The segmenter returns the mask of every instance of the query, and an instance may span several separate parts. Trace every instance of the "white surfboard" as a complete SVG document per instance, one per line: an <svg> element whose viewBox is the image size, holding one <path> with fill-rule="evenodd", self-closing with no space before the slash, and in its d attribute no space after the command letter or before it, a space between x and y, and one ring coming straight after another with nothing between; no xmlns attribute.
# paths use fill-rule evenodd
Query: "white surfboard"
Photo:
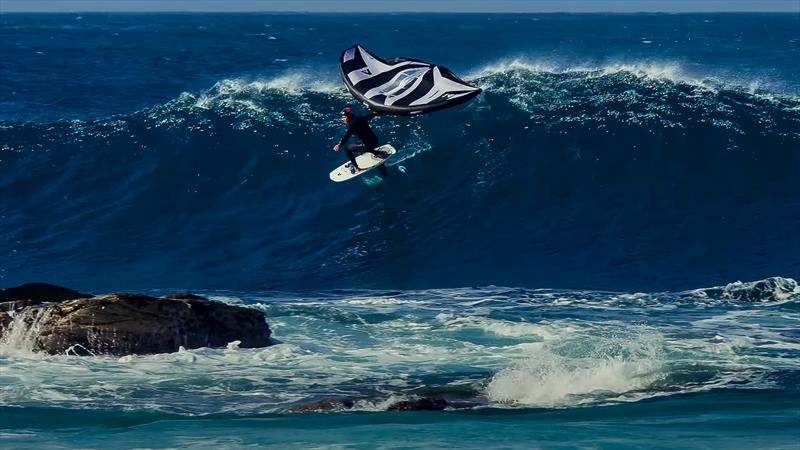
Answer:
<svg viewBox="0 0 800 450"><path fill-rule="evenodd" d="M331 180L335 182L342 182L359 176L381 165L393 155L397 152L389 143L376 148L376 150L384 152L388 154L387 158L382 158L367 152L361 154L355 157L358 165L362 170L355 172L351 172L351 164L349 161L334 169L329 175Z"/></svg>

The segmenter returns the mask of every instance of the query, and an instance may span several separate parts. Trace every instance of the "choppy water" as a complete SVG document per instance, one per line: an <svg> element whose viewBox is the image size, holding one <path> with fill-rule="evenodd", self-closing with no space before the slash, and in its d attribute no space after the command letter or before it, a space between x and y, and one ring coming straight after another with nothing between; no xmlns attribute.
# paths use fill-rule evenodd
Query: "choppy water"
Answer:
<svg viewBox="0 0 800 450"><path fill-rule="evenodd" d="M98 357L46 356L26 351L24 337L0 343L0 359L4 367L0 388L6 441L10 446L36 448L54 441L68 441L71 445L124 447L143 438L153 446L278 444L298 448L317 445L400 447L463 446L491 443L500 432L508 447L528 447L531 439L546 447L584 445L613 448L619 443L635 448L649 441L651 433L672 435L662 448L705 446L790 448L798 434L798 374L800 370L800 287L791 279L776 278L753 283L738 283L718 288L658 294L487 288L382 292L356 291L297 296L273 293L208 292L211 299L262 309L281 344L262 349L199 349L152 356ZM446 398L457 410L434 413L379 413L395 401L419 397ZM322 413L298 413L295 408L325 400L352 400L354 407ZM409 439L406 433L424 432L428 439ZM298 438L298 428L312 433Z"/></svg>

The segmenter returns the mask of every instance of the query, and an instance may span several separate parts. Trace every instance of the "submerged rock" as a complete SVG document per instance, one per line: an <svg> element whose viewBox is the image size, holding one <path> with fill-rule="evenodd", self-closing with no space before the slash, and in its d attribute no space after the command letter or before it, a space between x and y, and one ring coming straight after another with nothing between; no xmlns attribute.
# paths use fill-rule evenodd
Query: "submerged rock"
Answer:
<svg viewBox="0 0 800 450"><path fill-rule="evenodd" d="M355 401L348 399L341 400L324 400L312 403L296 406L289 409L292 412L321 412L342 410L351 409L355 406Z"/></svg>
<svg viewBox="0 0 800 450"><path fill-rule="evenodd" d="M68 352L77 354L110 355L145 354L176 352L179 348L222 347L233 341L240 341L239 347L262 347L270 345L270 331L262 311L215 302L192 294L178 294L157 298L149 296L121 293L92 297L62 288L62 290L44 290L45 295L55 293L53 297L15 298L14 304L0 303L0 334L6 343L13 337L27 340L31 350L55 354ZM18 292L12 288L1 293Z"/></svg>
<svg viewBox="0 0 800 450"><path fill-rule="evenodd" d="M448 402L444 399L439 399L419 398L421 399L407 400L400 401L391 405L387 409L387 411L438 411L443 410L448 407Z"/></svg>
<svg viewBox="0 0 800 450"><path fill-rule="evenodd" d="M449 407L452 409L475 407L477 403L452 404L442 398L431 399L426 397L398 401L390 404L386 407L386 411L442 411ZM321 412L353 409L357 406L357 402L351 399L329 399L312 403L295 406L290 409L291 412ZM385 400L377 399L370 399L366 398L362 400L364 404L371 405L382 403Z"/></svg>

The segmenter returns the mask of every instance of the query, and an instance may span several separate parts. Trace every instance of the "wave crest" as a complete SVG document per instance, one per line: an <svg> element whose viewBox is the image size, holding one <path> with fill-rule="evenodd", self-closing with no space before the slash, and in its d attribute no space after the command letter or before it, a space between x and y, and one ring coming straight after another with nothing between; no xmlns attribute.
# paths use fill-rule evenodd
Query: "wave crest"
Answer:
<svg viewBox="0 0 800 450"><path fill-rule="evenodd" d="M800 286L793 278L771 277L766 279L749 282L744 282L738 281L724 286L700 289L691 291L691 295L717 300L732 300L756 303L767 303L784 302L788 300L800 300Z"/></svg>
<svg viewBox="0 0 800 450"><path fill-rule="evenodd" d="M761 95L767 98L779 98L800 101L800 96L781 90L780 86L767 80L750 78L746 79L716 74L691 74L680 62L670 61L610 62L605 64L589 63L566 64L552 60L539 61L522 58L512 58L498 60L470 72L466 78L482 84L485 89L491 89L493 79L511 76L516 79L534 76L553 76L557 75L573 77L589 81L603 77L632 77L643 82L664 82L689 86L702 90L717 92L724 90L731 90Z"/></svg>

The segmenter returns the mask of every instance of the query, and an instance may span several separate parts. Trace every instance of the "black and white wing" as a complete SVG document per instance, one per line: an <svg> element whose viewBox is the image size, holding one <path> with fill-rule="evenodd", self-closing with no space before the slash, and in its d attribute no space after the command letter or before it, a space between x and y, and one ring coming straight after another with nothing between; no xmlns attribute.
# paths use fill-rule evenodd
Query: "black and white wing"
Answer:
<svg viewBox="0 0 800 450"><path fill-rule="evenodd" d="M354 97L377 112L401 115L409 115L429 112L446 108L466 102L480 93L481 89L470 85L456 76L445 67L409 58L383 59L372 54L358 44L342 52L340 63L340 71L346 86Z"/></svg>

